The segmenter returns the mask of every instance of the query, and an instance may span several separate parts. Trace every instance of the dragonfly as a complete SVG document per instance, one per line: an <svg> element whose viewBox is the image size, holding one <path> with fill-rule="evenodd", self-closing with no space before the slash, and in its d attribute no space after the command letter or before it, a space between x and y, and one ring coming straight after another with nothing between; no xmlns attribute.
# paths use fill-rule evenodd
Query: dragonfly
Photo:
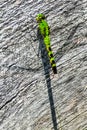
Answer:
<svg viewBox="0 0 87 130"><path fill-rule="evenodd" d="M38 24L38 28L39 30L41 35L42 35L46 49L49 59L52 69L54 74L57 74L57 69L55 59L53 55L52 49L51 48L50 35L50 28L46 20L46 18L44 14L39 14L36 16L36 20Z"/></svg>

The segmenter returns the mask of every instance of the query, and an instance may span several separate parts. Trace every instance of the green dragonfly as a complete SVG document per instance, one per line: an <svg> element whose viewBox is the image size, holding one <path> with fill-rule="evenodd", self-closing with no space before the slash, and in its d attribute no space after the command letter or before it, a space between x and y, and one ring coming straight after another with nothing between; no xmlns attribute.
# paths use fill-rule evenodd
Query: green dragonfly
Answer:
<svg viewBox="0 0 87 130"><path fill-rule="evenodd" d="M53 55L52 48L51 50L50 37L50 28L46 20L44 19L46 19L44 14L38 14L36 18L36 22L37 20L39 30L43 38L45 46L46 46L46 48L50 62L52 69L54 74L57 74L57 69L54 56Z"/></svg>

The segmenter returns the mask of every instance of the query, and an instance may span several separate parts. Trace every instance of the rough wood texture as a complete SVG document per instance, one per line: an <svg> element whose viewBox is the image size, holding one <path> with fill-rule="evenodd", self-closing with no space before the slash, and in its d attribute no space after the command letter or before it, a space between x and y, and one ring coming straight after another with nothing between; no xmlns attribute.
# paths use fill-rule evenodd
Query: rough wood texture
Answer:
<svg viewBox="0 0 87 130"><path fill-rule="evenodd" d="M87 130L87 0L24 0L0 0L0 130L63 130ZM48 62L47 55L43 46L38 58L38 52L39 44L42 44L43 41L38 37L37 32L37 24L35 18L38 13L44 13L46 16L51 29L51 43L57 65L58 74L52 79L52 71Z"/></svg>

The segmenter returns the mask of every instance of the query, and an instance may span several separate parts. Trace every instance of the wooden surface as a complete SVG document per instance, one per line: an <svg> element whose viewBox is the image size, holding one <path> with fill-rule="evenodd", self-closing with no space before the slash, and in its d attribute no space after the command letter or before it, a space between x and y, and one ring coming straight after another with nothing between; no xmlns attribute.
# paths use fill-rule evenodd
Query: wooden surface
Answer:
<svg viewBox="0 0 87 130"><path fill-rule="evenodd" d="M87 0L25 0L0 0L0 130L87 130ZM52 48L55 58L57 66L58 74L53 77L52 71L49 64L49 60L47 58L47 54L44 48L43 42L41 38L37 34L37 24L35 18L38 13L44 13L51 29L51 44ZM39 45L41 47L39 50ZM39 57L37 56L39 52Z"/></svg>

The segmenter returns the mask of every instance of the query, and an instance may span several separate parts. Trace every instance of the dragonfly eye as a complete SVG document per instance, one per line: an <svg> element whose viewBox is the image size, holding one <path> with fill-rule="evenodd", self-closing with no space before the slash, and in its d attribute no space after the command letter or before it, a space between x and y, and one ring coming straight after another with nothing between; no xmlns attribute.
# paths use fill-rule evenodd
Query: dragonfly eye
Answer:
<svg viewBox="0 0 87 130"><path fill-rule="evenodd" d="M45 15L43 14L38 14L36 18L37 22L39 22L44 19L45 19Z"/></svg>

